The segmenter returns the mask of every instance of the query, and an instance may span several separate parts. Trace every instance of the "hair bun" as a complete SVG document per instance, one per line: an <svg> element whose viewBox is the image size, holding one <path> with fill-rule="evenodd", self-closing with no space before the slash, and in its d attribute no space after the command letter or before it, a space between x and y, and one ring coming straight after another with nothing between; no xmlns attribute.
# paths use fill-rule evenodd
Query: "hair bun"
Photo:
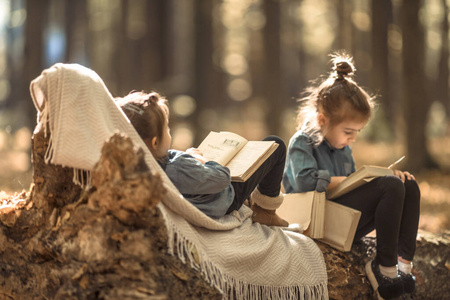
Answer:
<svg viewBox="0 0 450 300"><path fill-rule="evenodd" d="M343 73L341 74L346 75L352 73L353 73L353 68L348 62L344 61L336 63L335 67L335 71L339 73Z"/></svg>
<svg viewBox="0 0 450 300"><path fill-rule="evenodd" d="M334 55L332 61L334 64L333 70L336 74L339 79L343 79L344 77L348 75L352 75L355 71L351 57L346 55Z"/></svg>

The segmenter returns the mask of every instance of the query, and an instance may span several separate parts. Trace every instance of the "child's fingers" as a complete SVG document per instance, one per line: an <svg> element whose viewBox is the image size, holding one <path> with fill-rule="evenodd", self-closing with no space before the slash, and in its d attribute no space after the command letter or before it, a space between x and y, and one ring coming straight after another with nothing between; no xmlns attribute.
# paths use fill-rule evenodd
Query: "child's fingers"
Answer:
<svg viewBox="0 0 450 300"><path fill-rule="evenodd" d="M401 171L398 170L394 170L394 175L395 175L401 179L403 181L401 182L405 182L405 174Z"/></svg>
<svg viewBox="0 0 450 300"><path fill-rule="evenodd" d="M194 154L201 155L202 155L202 153L199 149L195 148L190 148L186 150L186 152L192 155Z"/></svg>
<svg viewBox="0 0 450 300"><path fill-rule="evenodd" d="M403 172L408 180L415 180L415 177L410 173L406 171L404 172Z"/></svg>

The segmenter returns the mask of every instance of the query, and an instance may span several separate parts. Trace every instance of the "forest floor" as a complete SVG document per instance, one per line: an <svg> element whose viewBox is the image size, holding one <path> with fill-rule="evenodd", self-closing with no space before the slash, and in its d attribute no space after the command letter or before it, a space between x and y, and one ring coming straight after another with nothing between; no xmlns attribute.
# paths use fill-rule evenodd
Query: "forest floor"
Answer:
<svg viewBox="0 0 450 300"><path fill-rule="evenodd" d="M434 141L430 146L430 150L435 158L442 167L441 169L427 170L414 174L419 184L422 196L421 209L421 214L419 228L423 230L435 233L441 233L445 231L450 231L450 138ZM32 174L29 150L29 142L31 137L31 133L24 131L12 137L6 142L0 133L0 199L4 199L9 195L29 189L32 179ZM364 164L381 165L388 165L394 161L404 153L402 147L396 144L379 143L374 144L363 141L357 141L353 146L353 151L357 167ZM398 168L402 169L405 167L400 164Z"/></svg>

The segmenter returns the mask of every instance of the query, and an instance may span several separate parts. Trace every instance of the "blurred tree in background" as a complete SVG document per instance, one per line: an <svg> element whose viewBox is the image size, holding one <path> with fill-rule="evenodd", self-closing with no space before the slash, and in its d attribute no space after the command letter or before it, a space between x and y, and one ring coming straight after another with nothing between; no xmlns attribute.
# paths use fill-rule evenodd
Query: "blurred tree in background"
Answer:
<svg viewBox="0 0 450 300"><path fill-rule="evenodd" d="M344 50L354 57L357 70L356 80L378 98L379 106L375 117L363 134L367 140L402 143L411 170L419 170L436 165L450 167L449 148L449 59L448 0L348 0L31 0L0 0L0 129L14 132L24 127L32 129L35 125L36 113L29 95L29 82L56 62L78 63L89 67L98 73L114 96L123 96L133 90L156 90L168 97L171 108L171 124L174 148L183 149L198 144L210 130L232 130L251 139L259 139L269 134L277 134L287 141L294 132L297 101L309 81L330 71L329 54L337 50ZM439 139L441 143L430 142Z"/></svg>

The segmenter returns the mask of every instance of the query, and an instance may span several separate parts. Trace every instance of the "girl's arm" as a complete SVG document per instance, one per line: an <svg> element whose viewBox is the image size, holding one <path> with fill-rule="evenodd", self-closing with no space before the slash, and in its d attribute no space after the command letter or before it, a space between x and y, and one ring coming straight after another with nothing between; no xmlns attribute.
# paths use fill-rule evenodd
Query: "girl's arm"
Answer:
<svg viewBox="0 0 450 300"><path fill-rule="evenodd" d="M191 155L185 153L180 155L179 155L168 164L166 166L165 170L167 175L182 194L213 194L221 192L231 184L231 177L229 169L213 161L208 161L203 164Z"/></svg>
<svg viewBox="0 0 450 300"><path fill-rule="evenodd" d="M285 186L287 192L294 192L298 193L300 192L315 191L324 192L327 188L330 182L329 170L319 170L316 160L313 154L313 147L309 141L304 137L300 136L289 145L286 167L283 183Z"/></svg>

